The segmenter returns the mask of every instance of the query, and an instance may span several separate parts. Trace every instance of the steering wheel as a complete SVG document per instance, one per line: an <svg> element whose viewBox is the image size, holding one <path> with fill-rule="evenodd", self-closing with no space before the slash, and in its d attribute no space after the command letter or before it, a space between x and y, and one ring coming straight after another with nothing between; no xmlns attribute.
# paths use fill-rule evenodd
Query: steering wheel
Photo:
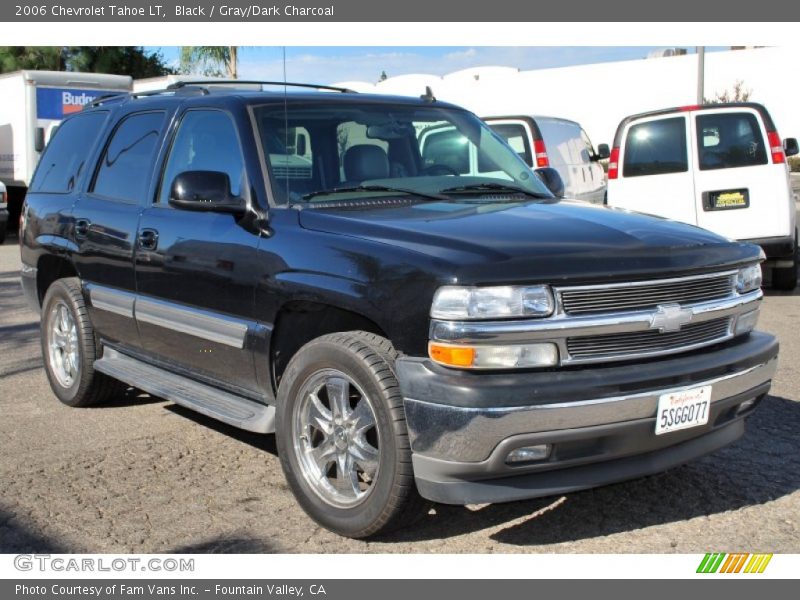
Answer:
<svg viewBox="0 0 800 600"><path fill-rule="evenodd" d="M426 167L421 170L421 174L434 176L437 175L449 175L458 176L459 174L455 169L447 165L443 164L436 164Z"/></svg>

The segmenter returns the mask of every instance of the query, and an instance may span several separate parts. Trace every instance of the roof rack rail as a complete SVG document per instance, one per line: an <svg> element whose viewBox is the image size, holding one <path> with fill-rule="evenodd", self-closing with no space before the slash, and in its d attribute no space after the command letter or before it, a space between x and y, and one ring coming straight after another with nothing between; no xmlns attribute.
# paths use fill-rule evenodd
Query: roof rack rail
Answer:
<svg viewBox="0 0 800 600"><path fill-rule="evenodd" d="M119 101L129 96L129 93L109 93L103 94L95 98L88 103L88 106L92 107L107 103L111 101Z"/></svg>
<svg viewBox="0 0 800 600"><path fill-rule="evenodd" d="M118 102L130 99L170 94L173 95L208 95L208 90L202 88L192 87L188 87L184 89L178 88L172 89L168 88L139 92L129 92L104 94L89 102L88 106L93 107L98 106L112 102Z"/></svg>
<svg viewBox="0 0 800 600"><path fill-rule="evenodd" d="M222 85L230 85L232 86L239 85L283 86L335 91L342 93L357 93L356 91L348 88L319 84L291 82L254 80L230 79L220 79L216 80L190 80L178 81L169 85L166 89L171 90L192 86L207 87Z"/></svg>

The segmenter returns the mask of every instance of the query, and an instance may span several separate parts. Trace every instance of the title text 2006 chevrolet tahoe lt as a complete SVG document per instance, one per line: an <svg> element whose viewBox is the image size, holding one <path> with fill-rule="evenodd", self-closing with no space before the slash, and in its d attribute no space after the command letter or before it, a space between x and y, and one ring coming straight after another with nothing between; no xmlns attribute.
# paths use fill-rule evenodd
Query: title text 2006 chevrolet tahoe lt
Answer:
<svg viewBox="0 0 800 600"><path fill-rule="evenodd" d="M729 241L696 227L554 197L559 182L550 172L534 173L503 141L471 113L426 96L416 99L360 95L336 89L274 92L188 83L167 92L104 98L64 121L44 153L28 195L21 228L22 282L30 303L41 311L41 337L47 375L57 398L71 406L96 405L131 385L247 430L276 434L281 462L292 491L309 515L326 527L346 536L365 537L409 521L424 499L453 504L500 502L561 493L658 472L729 444L743 434L745 418L769 389L779 347L773 337L754 331L762 295L759 247Z"/></svg>

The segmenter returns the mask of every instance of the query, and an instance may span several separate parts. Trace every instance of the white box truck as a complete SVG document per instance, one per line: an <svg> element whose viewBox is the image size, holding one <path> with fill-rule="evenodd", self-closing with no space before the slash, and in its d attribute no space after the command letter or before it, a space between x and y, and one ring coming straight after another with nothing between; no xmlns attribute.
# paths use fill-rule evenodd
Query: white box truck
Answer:
<svg viewBox="0 0 800 600"><path fill-rule="evenodd" d="M83 106L104 95L129 92L132 87L132 78L128 76L87 73L25 70L0 75L0 171L0 180L6 185L8 196L9 227L14 227L18 219L25 192L38 162L41 153L55 128L65 115L81 110Z"/></svg>

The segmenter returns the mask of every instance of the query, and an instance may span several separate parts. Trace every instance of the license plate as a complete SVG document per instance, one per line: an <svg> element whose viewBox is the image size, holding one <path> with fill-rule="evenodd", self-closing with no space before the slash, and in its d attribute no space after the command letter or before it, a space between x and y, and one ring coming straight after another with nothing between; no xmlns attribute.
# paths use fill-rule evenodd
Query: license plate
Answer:
<svg viewBox="0 0 800 600"><path fill-rule="evenodd" d="M735 190L711 191L703 193L703 208L707 211L713 211L749 208L749 191L746 189L733 189Z"/></svg>
<svg viewBox="0 0 800 600"><path fill-rule="evenodd" d="M655 435L659 435L670 432L704 425L708 422L711 398L712 386L704 386L698 388L665 394L659 397L656 421Z"/></svg>

